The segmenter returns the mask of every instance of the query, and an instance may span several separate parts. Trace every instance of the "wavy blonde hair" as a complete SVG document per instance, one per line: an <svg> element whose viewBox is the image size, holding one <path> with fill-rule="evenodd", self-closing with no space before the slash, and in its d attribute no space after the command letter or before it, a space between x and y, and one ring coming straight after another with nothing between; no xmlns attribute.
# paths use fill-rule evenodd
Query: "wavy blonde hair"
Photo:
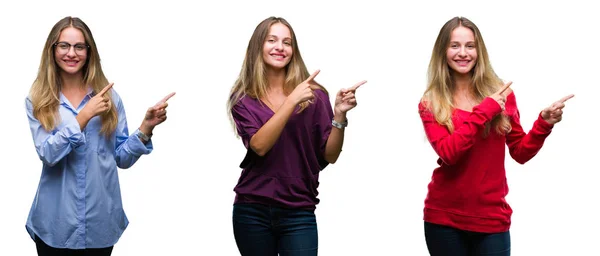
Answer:
<svg viewBox="0 0 600 256"><path fill-rule="evenodd" d="M262 99L266 97L269 86L266 74L266 65L262 57L263 47L268 35L271 26L277 23L287 26L290 31L292 43L292 56L290 61L285 68L286 76L284 86L284 92L287 96L294 90L296 86L306 80L310 75L302 58L294 31L291 26L284 18L278 17L269 17L258 24L253 33L249 42L241 70L239 75L231 90L229 100L227 106L228 113L234 127L235 123L233 122L231 112L233 108L243 97L247 96L256 99ZM300 103L299 113L302 111L311 103L307 102ZM318 85L326 94L328 93L323 86Z"/></svg>
<svg viewBox="0 0 600 256"><path fill-rule="evenodd" d="M478 57L475 65L471 71L471 83L470 92L478 104L488 96L499 90L504 83L495 73L490 63L486 47L482 36L479 30L475 24L466 18L462 17L455 17L446 22L440 30L433 49L428 70L428 77L427 88L423 95L422 102L432 113L438 123L445 126L451 133L455 130L452 121L452 114L454 109L453 94L456 88L452 76L452 71L447 63L446 53L449 46L453 30L461 26L469 29L474 33L476 49ZM494 117L490 125L488 122L484 131L484 136L488 136L491 126L495 129L498 134L503 134L510 130L510 121L506 115L503 113Z"/></svg>
<svg viewBox="0 0 600 256"><path fill-rule="evenodd" d="M33 115L41 124L45 130L50 131L54 129L59 121L58 109L60 102L59 94L61 90L62 83L60 73L59 75L60 68L56 62L55 57L55 43L59 41L60 34L63 30L69 27L75 28L81 31L88 46L86 62L82 68L83 76L83 83L91 87L95 94L99 92L109 83L101 68L100 59L92 33L88 27L81 19L74 17L65 17L59 21L54 25L47 38L42 55L37 76L31 87L29 94L33 107ZM100 115L102 122L101 132L107 136L113 133L116 128L118 120L117 112L109 90L103 97L109 99L109 109L104 113Z"/></svg>

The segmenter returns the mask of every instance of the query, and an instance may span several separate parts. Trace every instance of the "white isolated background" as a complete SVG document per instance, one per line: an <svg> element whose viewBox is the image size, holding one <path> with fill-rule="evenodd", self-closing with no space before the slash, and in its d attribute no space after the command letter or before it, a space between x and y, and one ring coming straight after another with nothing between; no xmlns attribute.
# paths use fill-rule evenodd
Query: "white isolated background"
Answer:
<svg viewBox="0 0 600 256"><path fill-rule="evenodd" d="M25 223L39 180L41 164L35 152L25 113L24 100L36 75L43 46L51 27L60 19L69 15L80 17L89 25L96 40L105 73L124 100L131 132L139 125L146 109L172 91L178 92L169 102L168 121L155 129L154 153L143 157L130 169L119 171L124 207L131 223L115 247L112 255L239 255L233 237L231 217L234 188L241 171L237 166L246 152L240 140L236 139L226 114L225 106L229 91L241 67L248 41L256 25L268 16L282 16L291 23L298 37L301 52L310 71L321 69L318 79L332 94L363 79L369 80L356 94L360 105L350 112L344 150L339 160L321 173L320 202L317 208L320 255L428 255L423 234L422 210L428 182L438 159L425 138L417 111L417 105L425 86L425 77L432 47L441 26L450 18L460 15L473 20L482 31L494 69L503 79L512 81L525 129L529 130L541 109L571 92L576 97L566 103L563 121L557 125L537 156L522 166L508 158L506 167L510 191L508 200L515 211L511 230L513 255L588 255L597 253L600 179L597 163L598 143L597 93L599 64L598 9L582 1L539 2L507 1L416 1L408 3L372 0L356 2L312 1L130 1L7 1L0 3L0 59L0 81L3 101L0 194L0 246L4 255L36 255L34 245L25 230Z"/></svg>

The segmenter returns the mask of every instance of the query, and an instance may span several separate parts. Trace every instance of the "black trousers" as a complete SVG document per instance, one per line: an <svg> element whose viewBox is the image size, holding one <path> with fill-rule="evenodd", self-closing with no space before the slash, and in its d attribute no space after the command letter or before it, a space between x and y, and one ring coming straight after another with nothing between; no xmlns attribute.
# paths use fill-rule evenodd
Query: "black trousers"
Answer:
<svg viewBox="0 0 600 256"><path fill-rule="evenodd" d="M51 247L42 241L39 237L35 236L35 240L38 256L110 256L113 250L113 246L105 248L78 249L69 249L57 248Z"/></svg>

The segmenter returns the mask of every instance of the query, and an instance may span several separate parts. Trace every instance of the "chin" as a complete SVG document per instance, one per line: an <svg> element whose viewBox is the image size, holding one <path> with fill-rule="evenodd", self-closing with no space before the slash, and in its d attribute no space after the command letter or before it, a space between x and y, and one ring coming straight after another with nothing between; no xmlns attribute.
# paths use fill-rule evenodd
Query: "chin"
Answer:
<svg viewBox="0 0 600 256"><path fill-rule="evenodd" d="M456 68L457 67L453 68L453 70L454 72L459 74L464 75L471 73L473 71L473 67L460 67Z"/></svg>
<svg viewBox="0 0 600 256"><path fill-rule="evenodd" d="M71 67L67 68L62 68L61 66L62 71L67 74L72 75L79 73L82 71L82 67L74 68Z"/></svg>
<svg viewBox="0 0 600 256"><path fill-rule="evenodd" d="M275 70L285 69L288 63L282 64L284 63L276 63L275 65L272 63L267 63L267 65L271 68Z"/></svg>

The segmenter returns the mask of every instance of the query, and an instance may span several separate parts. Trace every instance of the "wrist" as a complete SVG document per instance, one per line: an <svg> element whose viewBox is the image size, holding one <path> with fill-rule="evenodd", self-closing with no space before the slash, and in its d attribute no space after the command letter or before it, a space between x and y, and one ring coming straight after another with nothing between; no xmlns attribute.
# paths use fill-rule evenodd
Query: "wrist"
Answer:
<svg viewBox="0 0 600 256"><path fill-rule="evenodd" d="M148 136L152 136L153 128L155 128L149 125L144 122L143 122L138 129L139 129L139 131Z"/></svg>
<svg viewBox="0 0 600 256"><path fill-rule="evenodd" d="M300 104L300 103L296 101L291 99L288 97L283 103L281 107L282 108L286 108L295 109L298 104Z"/></svg>
<svg viewBox="0 0 600 256"><path fill-rule="evenodd" d="M338 122L337 120L333 119L332 120L332 126L339 129L343 130L344 129L348 126L348 121L346 120L342 122Z"/></svg>
<svg viewBox="0 0 600 256"><path fill-rule="evenodd" d="M347 122L347 118L346 113L341 112L336 110L335 112L334 110L334 115L333 120L340 123Z"/></svg>
<svg viewBox="0 0 600 256"><path fill-rule="evenodd" d="M84 109L78 113L76 119L78 119L82 121L88 121L94 116L90 114Z"/></svg>

